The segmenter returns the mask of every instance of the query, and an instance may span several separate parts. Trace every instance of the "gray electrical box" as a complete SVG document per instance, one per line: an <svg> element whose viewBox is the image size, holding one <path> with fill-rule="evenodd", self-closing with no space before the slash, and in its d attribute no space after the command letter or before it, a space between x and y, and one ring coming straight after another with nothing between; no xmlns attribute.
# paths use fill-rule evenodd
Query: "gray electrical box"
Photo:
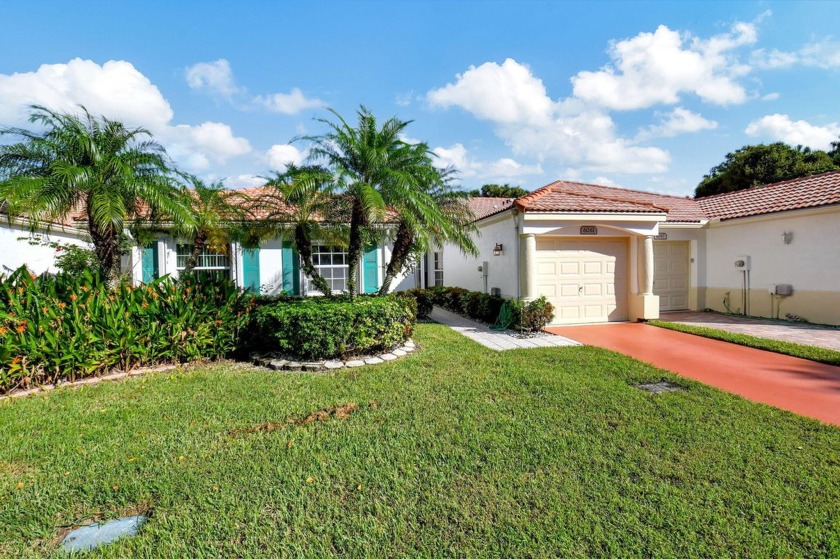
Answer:
<svg viewBox="0 0 840 559"><path fill-rule="evenodd" d="M775 284L774 294L780 296L791 296L793 293L793 288L791 284Z"/></svg>
<svg viewBox="0 0 840 559"><path fill-rule="evenodd" d="M493 296L501 296L501 289L497 287L492 287L490 290L490 294Z"/></svg>

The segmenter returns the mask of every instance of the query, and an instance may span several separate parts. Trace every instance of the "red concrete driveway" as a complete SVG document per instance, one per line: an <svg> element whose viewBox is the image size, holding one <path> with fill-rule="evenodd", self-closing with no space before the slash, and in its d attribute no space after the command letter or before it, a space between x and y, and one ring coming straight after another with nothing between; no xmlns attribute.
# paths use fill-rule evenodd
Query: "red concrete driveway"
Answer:
<svg viewBox="0 0 840 559"><path fill-rule="evenodd" d="M554 327L546 330L586 344L613 350L673 372L739 395L751 400L768 404L802 415L840 426L840 367L822 364L806 360L669 330L639 323Z"/></svg>

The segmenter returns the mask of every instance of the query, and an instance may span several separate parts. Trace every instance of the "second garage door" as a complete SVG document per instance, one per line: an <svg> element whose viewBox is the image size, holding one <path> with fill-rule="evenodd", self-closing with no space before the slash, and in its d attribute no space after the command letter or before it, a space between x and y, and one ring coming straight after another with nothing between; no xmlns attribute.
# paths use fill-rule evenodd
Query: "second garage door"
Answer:
<svg viewBox="0 0 840 559"><path fill-rule="evenodd" d="M685 241L661 241L654 243L654 294L659 296L661 311L689 309L689 243Z"/></svg>
<svg viewBox="0 0 840 559"><path fill-rule="evenodd" d="M627 244L626 239L585 240L543 237L538 237L536 270L538 294L545 295L555 308L554 324L587 323L628 320L627 298Z"/></svg>

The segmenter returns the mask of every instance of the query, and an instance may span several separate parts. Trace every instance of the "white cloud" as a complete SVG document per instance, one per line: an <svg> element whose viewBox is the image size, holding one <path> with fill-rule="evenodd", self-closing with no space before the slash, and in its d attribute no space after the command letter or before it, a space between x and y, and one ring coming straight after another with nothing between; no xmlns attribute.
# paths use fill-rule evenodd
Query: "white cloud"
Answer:
<svg viewBox="0 0 840 559"><path fill-rule="evenodd" d="M298 165L302 162L306 155L293 145L285 144L278 144L272 146L266 153L264 159L272 170L283 171L290 164Z"/></svg>
<svg viewBox="0 0 840 559"><path fill-rule="evenodd" d="M201 62L187 68L185 72L186 79L190 88L195 89L204 89L222 96L228 99L242 90L235 85L231 68L229 62L225 59L220 59L213 62Z"/></svg>
<svg viewBox="0 0 840 559"><path fill-rule="evenodd" d="M717 122L704 118L703 116L682 107L678 107L663 117L660 124L650 126L642 130L636 139L639 140L660 137L672 137L686 133L692 133L707 130L715 129L719 126Z"/></svg>
<svg viewBox="0 0 840 559"><path fill-rule="evenodd" d="M271 111L289 115L296 114L307 109L320 108L326 106L324 102L316 98L307 98L299 88L293 88L289 94L277 93L266 96L258 96L254 98L255 104L260 105Z"/></svg>
<svg viewBox="0 0 840 559"><path fill-rule="evenodd" d="M793 121L787 114L774 114L765 116L750 123L745 130L748 135L766 138L776 141L781 141L791 145L800 145L816 149L830 149L832 142L837 140L840 135L840 123L830 123L823 126L814 125L804 120Z"/></svg>
<svg viewBox="0 0 840 559"><path fill-rule="evenodd" d="M491 62L470 69L457 77L456 82L429 92L427 98L432 106L442 107L459 106L479 118L496 124L496 134L508 144L516 155L575 166L579 165L604 172L647 173L664 171L669 161L668 153L658 148L634 146L627 140L617 136L615 123L603 109L592 107L577 99L567 99L556 103L550 98L543 83L525 66L509 58L501 65Z"/></svg>
<svg viewBox="0 0 840 559"><path fill-rule="evenodd" d="M141 126L148 129L165 145L173 158L180 164L192 170L206 169L212 162L223 163L228 158L249 153L251 148L246 139L235 136L230 126L222 123L206 122L197 126L173 123L174 114L170 105L156 86L128 61L108 61L101 65L77 58L65 64L42 65L34 72L0 75L0 122L25 126L30 104L40 104L61 112L77 112L79 104L84 105L91 113L120 121L131 127Z"/></svg>
<svg viewBox="0 0 840 559"><path fill-rule="evenodd" d="M582 71L572 78L574 95L583 100L615 110L627 110L644 108L659 104L676 104L683 93L693 93L705 101L720 105L741 103L747 100L746 90L736 80L750 70L738 62L730 51L756 42L756 26L751 23L736 23L730 32L704 40L660 26L652 33L641 33L632 38L613 43L608 51L613 63L598 71Z"/></svg>
<svg viewBox="0 0 840 559"><path fill-rule="evenodd" d="M796 65L815 67L825 69L840 68L840 42L831 37L827 37L807 44L795 51L781 51L777 49L758 49L752 53L751 62L759 68L768 69L777 69L790 67Z"/></svg>
<svg viewBox="0 0 840 559"><path fill-rule="evenodd" d="M760 100L765 101L771 101L776 100L780 98L780 94L777 92L773 92L766 94L761 97Z"/></svg>
<svg viewBox="0 0 840 559"><path fill-rule="evenodd" d="M433 148L432 152L437 156L435 162L438 167L454 167L463 178L479 178L499 181L519 178L530 175L540 175L544 172L540 165L524 165L510 158L501 158L494 161L482 161L474 160L469 156L466 148L459 142L448 148L442 147Z"/></svg>
<svg viewBox="0 0 840 559"><path fill-rule="evenodd" d="M458 106L470 112L479 118L503 124L541 124L550 119L553 111L553 104L547 93L542 81L535 77L528 68L512 59L507 59L500 65L493 62L488 62L478 67L471 66L466 72L457 76L456 82L429 92L427 98L432 106L446 108L453 106Z"/></svg>
<svg viewBox="0 0 840 559"><path fill-rule="evenodd" d="M252 174L243 174L226 178L224 183L227 189L237 189L261 186L266 185L266 178Z"/></svg>
<svg viewBox="0 0 840 559"><path fill-rule="evenodd" d="M405 107L411 104L414 97L414 91L410 89L410 91L399 93L396 96L395 101L398 106Z"/></svg>
<svg viewBox="0 0 840 559"><path fill-rule="evenodd" d="M594 184L605 186L618 187L620 186L613 180L607 177L602 176L598 176L590 181Z"/></svg>

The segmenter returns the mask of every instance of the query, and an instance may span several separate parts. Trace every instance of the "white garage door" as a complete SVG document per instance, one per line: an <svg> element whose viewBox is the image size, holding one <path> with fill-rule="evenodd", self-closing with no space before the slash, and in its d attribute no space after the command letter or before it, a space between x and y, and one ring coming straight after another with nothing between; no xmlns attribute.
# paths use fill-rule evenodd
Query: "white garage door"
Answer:
<svg viewBox="0 0 840 559"><path fill-rule="evenodd" d="M593 240L537 237L537 257L536 268L538 293L545 295L555 308L554 324L587 323L628 320L627 305L627 244L625 239Z"/></svg>
<svg viewBox="0 0 840 559"><path fill-rule="evenodd" d="M689 243L680 241L659 241L654 243L654 294L659 296L661 311L688 309L689 285Z"/></svg>

